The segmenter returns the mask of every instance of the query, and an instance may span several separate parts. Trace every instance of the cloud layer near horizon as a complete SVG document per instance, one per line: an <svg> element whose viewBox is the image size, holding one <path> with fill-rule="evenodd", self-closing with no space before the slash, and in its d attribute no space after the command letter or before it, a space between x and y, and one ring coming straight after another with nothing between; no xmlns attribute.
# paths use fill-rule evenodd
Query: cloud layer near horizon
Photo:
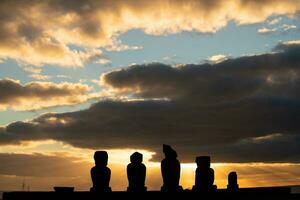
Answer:
<svg viewBox="0 0 300 200"><path fill-rule="evenodd" d="M0 153L0 159L1 163L0 170L0 187L4 190L22 190L22 184L26 191L29 185L31 191L48 190L52 191L54 186L59 186L63 185L74 186L76 191L81 190L88 191L92 184L89 172L93 164L92 162L84 161L77 157L73 157L58 155L30 154L16 154ZM248 164L229 164L213 165L215 172L215 183L220 188L225 188L227 184L227 176L229 172L235 170L238 174L240 187L252 187L276 185L294 185L299 183L299 169L300 164L282 164L278 163L272 164ZM111 163L111 156L108 163L112 171L112 175L110 185L114 191L126 190L128 183L126 175L126 168L127 162L122 164ZM147 164L146 186L150 190L159 190L162 184L162 180L159 165L152 166ZM192 165L182 165L180 183L185 188L191 188L194 183L195 170L196 164Z"/></svg>
<svg viewBox="0 0 300 200"><path fill-rule="evenodd" d="M79 169L80 171L84 168L88 169L92 164L88 162L80 160L80 158L64 156L60 155L47 155L35 153L36 154L20 154L4 153L0 153L0 162L2 163L0 167L0 173L1 175L30 177L75 177L79 175L78 173ZM85 173L88 174L88 171Z"/></svg>
<svg viewBox="0 0 300 200"><path fill-rule="evenodd" d="M0 111L10 109L21 111L30 110L34 110L56 106L72 105L88 101L89 99L96 98L98 95L90 93L91 88L87 85L79 83L68 83L36 82L31 82L23 85L18 81L11 79L0 79Z"/></svg>
<svg viewBox="0 0 300 200"><path fill-rule="evenodd" d="M300 162L300 134L300 101L299 97L300 85L300 41L291 41L278 44L272 53L236 58L213 64L185 65L174 67L158 63L143 65L137 65L104 74L101 78L101 83L117 94L122 94L126 93L141 100L122 101L118 100L111 100L101 101L84 110L66 113L48 113L27 122L19 121L0 128L0 141L1 145L14 144L24 141L52 139L65 142L77 147L97 149L132 148L144 149L159 153L152 159L160 159L161 143L168 143L175 146L181 156L182 161L193 161L196 155L210 154L215 162Z"/></svg>
<svg viewBox="0 0 300 200"><path fill-rule="evenodd" d="M143 0L137 1L133 0L117 1L106 0L100 1L90 0L86 1L80 0L50 0L41 1L37 0L22 1L18 0L9 1L1 1L0 6L0 59L12 58L23 64L39 65L50 64L68 67L77 67L82 66L87 62L98 60L102 57L102 52L97 48L120 49L115 47L120 45L118 38L120 34L133 29L141 29L146 33L155 35L176 33L183 31L192 31L208 33L213 33L224 27L231 21L241 24L250 24L262 22L272 15L294 15L300 8L300 2L296 0L264 0L260 1L242 0L204 0L200 1L196 0L183 1L179 0Z"/></svg>

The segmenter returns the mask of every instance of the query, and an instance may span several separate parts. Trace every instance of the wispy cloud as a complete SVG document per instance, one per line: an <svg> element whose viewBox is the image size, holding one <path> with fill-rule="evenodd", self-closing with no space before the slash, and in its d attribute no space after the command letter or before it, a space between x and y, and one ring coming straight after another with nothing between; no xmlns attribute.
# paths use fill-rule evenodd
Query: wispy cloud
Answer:
<svg viewBox="0 0 300 200"><path fill-rule="evenodd" d="M268 21L268 25L274 25L279 23L282 19L282 17L279 17Z"/></svg>
<svg viewBox="0 0 300 200"><path fill-rule="evenodd" d="M45 81L49 79L51 77L47 75L37 74L32 74L28 76L30 76L30 77L36 80L43 81Z"/></svg>
<svg viewBox="0 0 300 200"><path fill-rule="evenodd" d="M44 75L40 73L42 73L42 68L38 67L34 67L26 66L22 68L24 69L23 70L28 73L29 73L29 77L33 78L33 79L41 81L45 81L49 79L50 78L52 77L48 75Z"/></svg>
<svg viewBox="0 0 300 200"><path fill-rule="evenodd" d="M271 28L261 27L263 28L258 29L258 33L266 34L275 33L283 33L293 30L297 29L297 26L296 25L288 24L284 24L282 25L277 27Z"/></svg>
<svg viewBox="0 0 300 200"><path fill-rule="evenodd" d="M271 28L273 29L263 27L263 28L258 29L258 33L264 33L262 34L269 33L273 33L277 31L277 28Z"/></svg>
<svg viewBox="0 0 300 200"><path fill-rule="evenodd" d="M99 60L95 62L98 64L107 65L105 64L109 64L112 62L110 60L106 58L101 58L103 59L99 59Z"/></svg>
<svg viewBox="0 0 300 200"><path fill-rule="evenodd" d="M283 30L286 31L292 30L297 28L297 26L295 25L286 24L282 25Z"/></svg>

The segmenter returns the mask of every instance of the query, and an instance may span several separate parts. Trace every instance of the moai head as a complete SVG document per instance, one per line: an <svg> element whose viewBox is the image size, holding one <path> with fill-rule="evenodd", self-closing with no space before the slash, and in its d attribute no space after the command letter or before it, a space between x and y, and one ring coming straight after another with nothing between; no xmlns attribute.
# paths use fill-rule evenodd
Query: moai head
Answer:
<svg viewBox="0 0 300 200"><path fill-rule="evenodd" d="M96 151L94 154L95 165L100 167L104 167L107 166L108 160L108 155L106 151Z"/></svg>
<svg viewBox="0 0 300 200"><path fill-rule="evenodd" d="M237 173L235 172L230 172L228 175L228 185L237 185Z"/></svg>
<svg viewBox="0 0 300 200"><path fill-rule="evenodd" d="M166 158L175 158L173 159L177 158L177 154L175 150L174 149L173 150L171 146L164 144L163 145L163 151L165 155Z"/></svg>
<svg viewBox="0 0 300 200"><path fill-rule="evenodd" d="M209 156L200 156L196 157L196 159L197 167L200 169L209 169L210 167L210 163L211 161Z"/></svg>
<svg viewBox="0 0 300 200"><path fill-rule="evenodd" d="M130 157L130 162L135 164L139 164L143 162L143 155L141 153L137 152L133 153Z"/></svg>

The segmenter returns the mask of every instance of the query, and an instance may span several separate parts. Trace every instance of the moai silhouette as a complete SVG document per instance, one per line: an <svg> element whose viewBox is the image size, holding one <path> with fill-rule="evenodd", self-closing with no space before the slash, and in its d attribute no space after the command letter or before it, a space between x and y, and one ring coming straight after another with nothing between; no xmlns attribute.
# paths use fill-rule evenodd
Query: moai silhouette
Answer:
<svg viewBox="0 0 300 200"><path fill-rule="evenodd" d="M210 157L208 156L198 156L200 157L196 157L197 168L196 171L195 184L193 187L193 191L202 192L212 192L216 191L217 188L214 184L213 186L214 180L214 171L211 167L210 169Z"/></svg>
<svg viewBox="0 0 300 200"><path fill-rule="evenodd" d="M163 151L166 157L162 160L161 165L161 171L163 179L163 186L161 187L161 191L166 192L178 192L183 191L182 187L180 185L179 187L180 173L180 163L177 159L177 155L176 151L171 148L171 146L163 144Z"/></svg>
<svg viewBox="0 0 300 200"><path fill-rule="evenodd" d="M127 189L127 191L132 192L142 192L147 190L147 188L145 186L146 170L146 166L142 163L143 159L143 155L137 152L134 152L130 157L130 161L131 163L127 165L127 174L129 185Z"/></svg>
<svg viewBox="0 0 300 200"><path fill-rule="evenodd" d="M237 179L237 173L235 172L230 172L228 175L228 181L227 190L230 192L237 192L239 189L239 187Z"/></svg>
<svg viewBox="0 0 300 200"><path fill-rule="evenodd" d="M111 177L111 170L107 167L108 159L108 155L106 151L96 151L94 155L95 165L91 170L91 176L93 184L93 186L91 189L91 191L96 192L110 192L111 190L111 188L109 186L110 179Z"/></svg>

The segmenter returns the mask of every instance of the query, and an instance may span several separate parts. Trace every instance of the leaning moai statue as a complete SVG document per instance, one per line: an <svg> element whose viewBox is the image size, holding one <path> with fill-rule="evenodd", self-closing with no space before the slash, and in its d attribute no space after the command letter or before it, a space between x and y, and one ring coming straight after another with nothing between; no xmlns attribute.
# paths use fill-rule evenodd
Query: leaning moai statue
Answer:
<svg viewBox="0 0 300 200"><path fill-rule="evenodd" d="M196 157L197 168L196 171L195 184L193 187L193 191L200 192L212 192L216 191L217 187L218 186L214 185L214 171L210 166L210 157L208 156L198 156L200 157Z"/></svg>
<svg viewBox="0 0 300 200"><path fill-rule="evenodd" d="M235 172L230 172L228 175L228 181L227 190L230 192L237 192L239 189L239 187L237 179L237 173Z"/></svg>
<svg viewBox="0 0 300 200"><path fill-rule="evenodd" d="M127 189L128 192L143 192L147 190L147 189L145 186L146 170L146 166L142 163L143 159L143 155L137 152L134 152L130 157L130 159L131 163L127 165L127 174L129 185Z"/></svg>
<svg viewBox="0 0 300 200"><path fill-rule="evenodd" d="M94 155L95 165L91 170L91 176L93 184L93 186L91 189L92 192L111 192L111 187L110 189L109 184L111 176L111 170L107 167L108 159L108 155L106 151L96 151Z"/></svg>
<svg viewBox="0 0 300 200"><path fill-rule="evenodd" d="M177 158L177 153L171 146L163 144L163 151L166 157L162 160L161 165L161 171L163 179L163 186L161 187L161 191L164 192L178 192L183 191L182 187L179 185L180 175L180 163Z"/></svg>

